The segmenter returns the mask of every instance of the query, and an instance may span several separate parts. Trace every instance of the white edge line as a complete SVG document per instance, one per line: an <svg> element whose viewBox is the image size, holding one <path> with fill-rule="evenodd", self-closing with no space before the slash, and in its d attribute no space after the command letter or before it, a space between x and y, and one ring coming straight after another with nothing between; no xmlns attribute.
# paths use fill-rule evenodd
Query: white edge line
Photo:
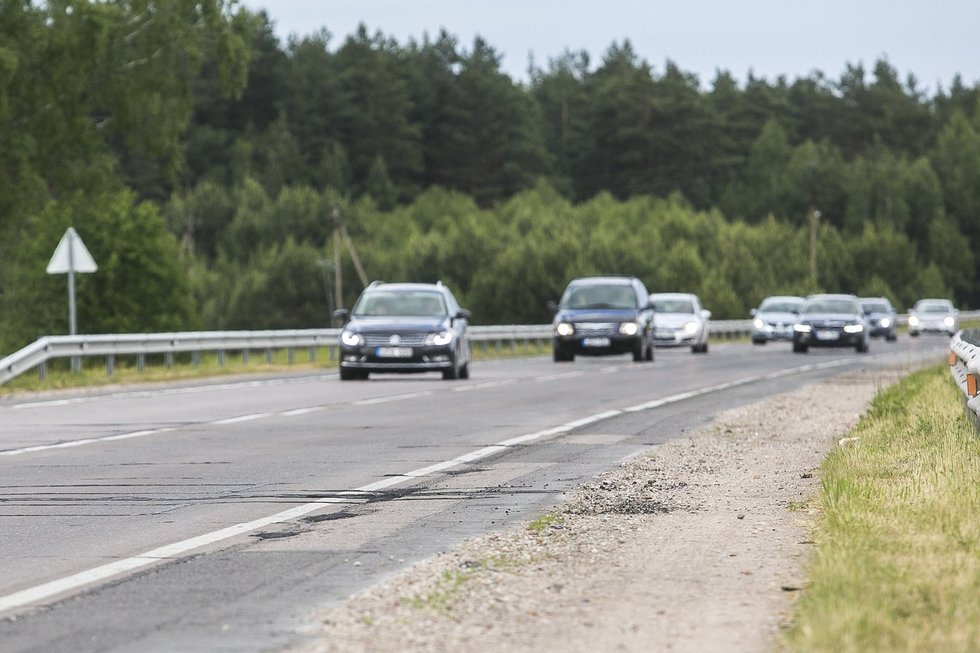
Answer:
<svg viewBox="0 0 980 653"><path fill-rule="evenodd" d="M346 502L343 498L329 497L295 507L270 516L238 524L151 550L147 552L0 597L0 613L30 605L111 577L184 554L196 549L273 524L290 520L323 508L326 504ZM493 455L513 446L564 433L624 414L642 411L729 388L809 370L841 366L852 361L832 361L825 363L807 365L774 373L752 376L618 410L610 410L570 422L560 426L520 436L478 449L458 457L399 475L389 477L355 489L352 493L373 492L437 473L465 463L471 462ZM259 414L232 419L241 421L263 417L268 414ZM137 434L126 434L138 438Z"/></svg>

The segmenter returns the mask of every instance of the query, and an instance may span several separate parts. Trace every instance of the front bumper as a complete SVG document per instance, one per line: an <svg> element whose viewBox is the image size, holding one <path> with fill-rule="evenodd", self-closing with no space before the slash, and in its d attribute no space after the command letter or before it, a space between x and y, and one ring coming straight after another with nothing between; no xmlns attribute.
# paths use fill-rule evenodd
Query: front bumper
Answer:
<svg viewBox="0 0 980 653"><path fill-rule="evenodd" d="M445 370L452 369L455 364L455 351L452 345L441 346L387 347L355 346L340 345L340 367L348 369L381 372L408 373Z"/></svg>
<svg viewBox="0 0 980 653"><path fill-rule="evenodd" d="M628 336L617 334L607 334L603 335L586 337L576 336L552 336L553 348L561 353L588 356L598 356L624 354L633 352L643 347L643 340L640 335Z"/></svg>
<svg viewBox="0 0 980 653"><path fill-rule="evenodd" d="M814 328L814 330L808 333L794 332L794 343L802 344L811 347L854 347L863 342L865 336L863 332L853 333L848 333L839 328Z"/></svg>
<svg viewBox="0 0 980 653"><path fill-rule="evenodd" d="M654 344L658 347L673 347L688 346L698 344L699 340L697 333L690 333L680 329L674 329L658 328L654 330Z"/></svg>
<svg viewBox="0 0 980 653"><path fill-rule="evenodd" d="M755 327L754 326L751 337L753 341L792 341L794 336L793 325L789 324L784 326L772 325L767 325L761 328Z"/></svg>

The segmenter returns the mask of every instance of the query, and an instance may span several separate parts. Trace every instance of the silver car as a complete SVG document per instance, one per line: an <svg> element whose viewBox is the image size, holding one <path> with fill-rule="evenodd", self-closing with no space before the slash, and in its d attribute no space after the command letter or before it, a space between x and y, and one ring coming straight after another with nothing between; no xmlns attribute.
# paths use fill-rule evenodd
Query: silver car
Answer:
<svg viewBox="0 0 980 653"><path fill-rule="evenodd" d="M688 293L655 293L650 295L650 301L654 309L654 344L659 347L690 346L693 353L708 353L709 321L711 312L702 308L701 302L697 295Z"/></svg>
<svg viewBox="0 0 980 653"><path fill-rule="evenodd" d="M753 344L764 344L770 341L793 341L793 325L797 322L800 309L805 300L798 296L771 296L764 299L757 308L750 310L753 320L752 333L751 337Z"/></svg>
<svg viewBox="0 0 980 653"><path fill-rule="evenodd" d="M952 336L959 330L959 312L948 299L923 299L918 301L909 313L907 324L909 336L917 336L923 333L942 333Z"/></svg>

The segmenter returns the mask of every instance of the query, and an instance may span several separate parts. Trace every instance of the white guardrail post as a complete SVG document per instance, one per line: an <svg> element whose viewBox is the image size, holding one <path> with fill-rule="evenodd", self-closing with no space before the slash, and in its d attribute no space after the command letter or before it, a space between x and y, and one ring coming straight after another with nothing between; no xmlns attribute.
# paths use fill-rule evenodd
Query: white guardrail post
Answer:
<svg viewBox="0 0 980 653"><path fill-rule="evenodd" d="M184 332L141 334L46 336L19 351L0 359L0 386L26 372L36 369L43 379L49 361L62 358L103 357L107 374L111 377L118 365L118 356L134 356L141 371L145 365L147 355L163 355L165 367L173 366L174 354L190 353L193 364L199 365L201 352L214 352L222 364L228 352L240 352L244 363L250 360L250 352L263 351L266 363L271 362L273 350L286 350L288 362L293 363L296 349L306 349L310 360L315 360L317 348L327 347L329 361L337 361L337 343L341 329L332 328L300 330L204 332ZM485 352L492 346L499 352L506 346L515 351L519 342L546 346L552 338L552 325L470 326L470 340ZM747 336L751 330L751 320L711 321L711 337L732 338Z"/></svg>
<svg viewBox="0 0 980 653"><path fill-rule="evenodd" d="M968 329L958 332L951 341L949 361L951 373L964 395L967 413L976 429L980 430L980 329Z"/></svg>

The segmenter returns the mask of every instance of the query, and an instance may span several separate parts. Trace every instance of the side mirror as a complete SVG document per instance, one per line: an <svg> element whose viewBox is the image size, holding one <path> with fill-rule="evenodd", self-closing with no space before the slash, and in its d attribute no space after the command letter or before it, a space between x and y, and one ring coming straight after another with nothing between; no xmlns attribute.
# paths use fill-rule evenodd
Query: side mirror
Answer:
<svg viewBox="0 0 980 653"><path fill-rule="evenodd" d="M712 314L710 310L702 309L701 314L702 319L706 320L710 319Z"/></svg>
<svg viewBox="0 0 980 653"><path fill-rule="evenodd" d="M350 310L343 308L339 308L334 311L333 315L337 320L342 321L347 321L350 316Z"/></svg>
<svg viewBox="0 0 980 653"><path fill-rule="evenodd" d="M655 304L652 302L646 302L648 303L644 306L644 310L648 310L655 311Z"/></svg>
<svg viewBox="0 0 980 653"><path fill-rule="evenodd" d="M462 319L469 320L471 317L471 311L464 309L460 309L455 316L456 319Z"/></svg>
<svg viewBox="0 0 980 653"><path fill-rule="evenodd" d="M754 318L757 313L758 312L756 308L752 308L751 310L750 308L750 316Z"/></svg>
<svg viewBox="0 0 980 653"><path fill-rule="evenodd" d="M553 300L548 300L546 303L546 307L553 313L557 313L558 309L558 304Z"/></svg>

